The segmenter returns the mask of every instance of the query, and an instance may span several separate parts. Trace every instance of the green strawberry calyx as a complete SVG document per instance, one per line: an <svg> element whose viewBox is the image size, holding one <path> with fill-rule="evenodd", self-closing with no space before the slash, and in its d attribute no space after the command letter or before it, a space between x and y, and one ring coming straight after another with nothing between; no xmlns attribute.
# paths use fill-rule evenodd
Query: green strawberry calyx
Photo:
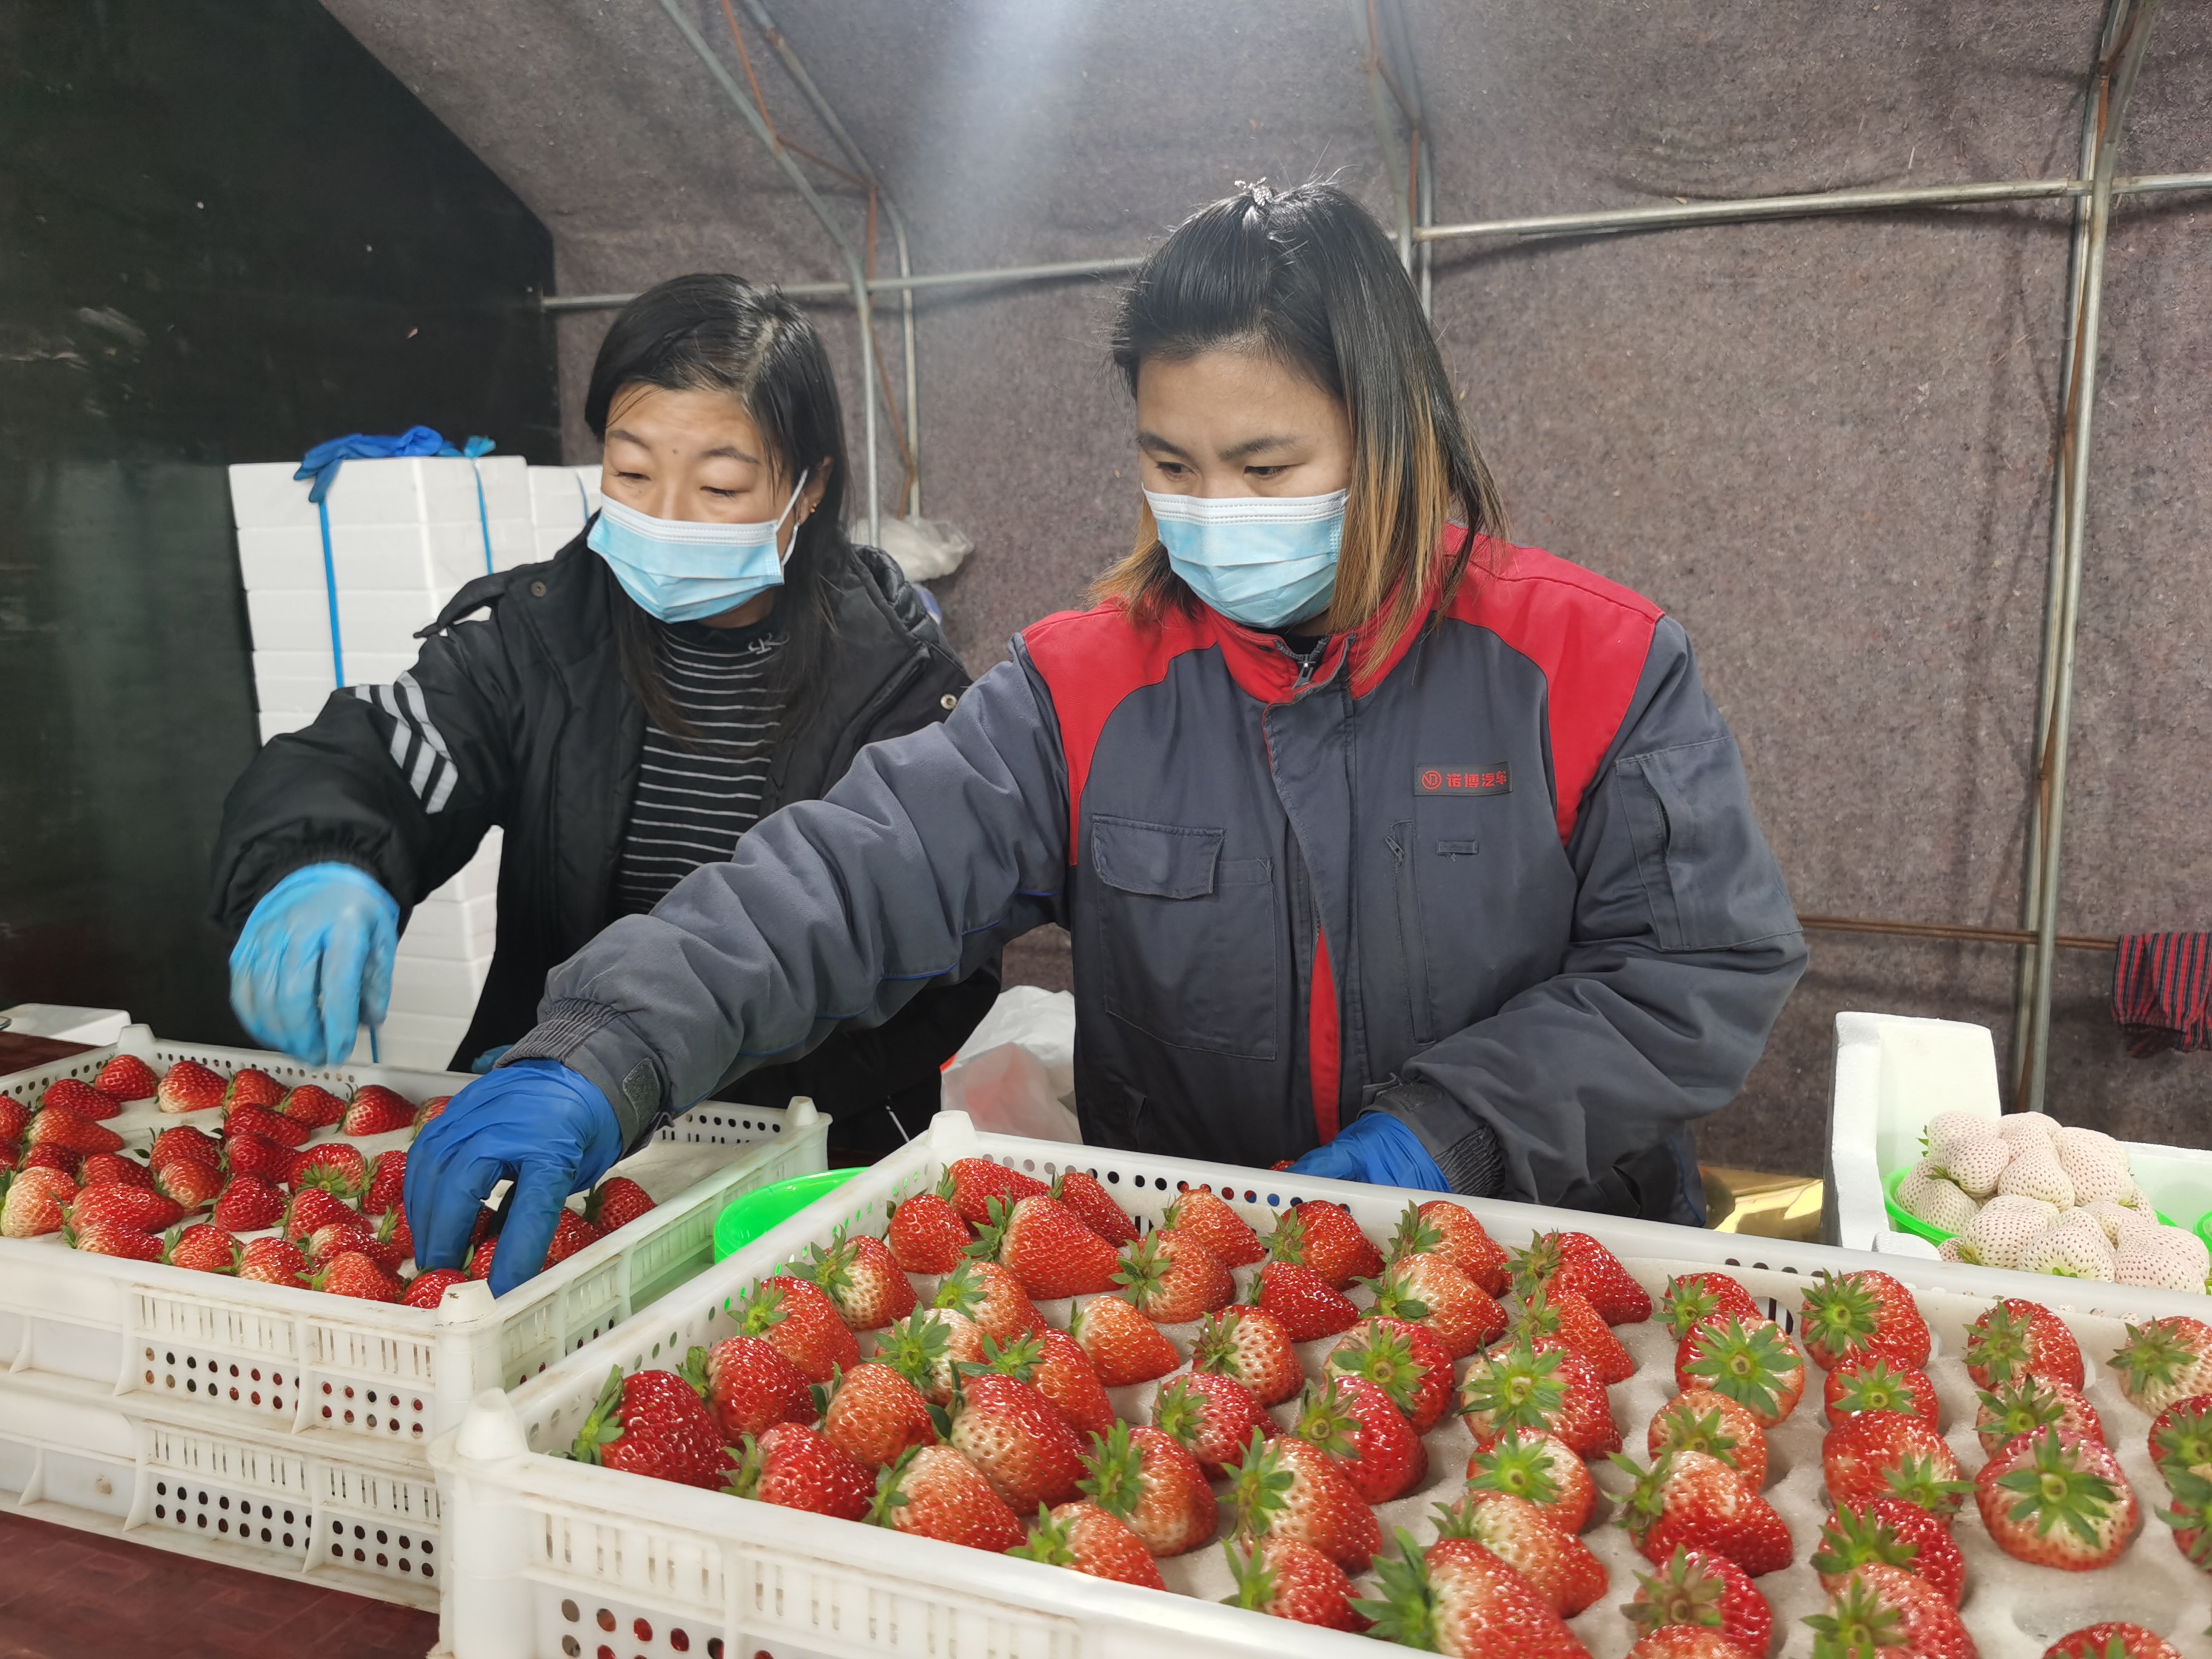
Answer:
<svg viewBox="0 0 2212 1659"><path fill-rule="evenodd" d="M1549 1449L1542 1438L1526 1438L1518 1428L1507 1431L1473 1458L1468 1484L1470 1490L1498 1491L1517 1496L1540 1506L1558 1501L1561 1489L1553 1472Z"/></svg>
<svg viewBox="0 0 2212 1659"><path fill-rule="evenodd" d="M1082 1459L1086 1476L1077 1483L1078 1490L1103 1511L1124 1520L1145 1498L1141 1449L1133 1443L1126 1421L1117 1420L1104 1436L1093 1435L1093 1449Z"/></svg>
<svg viewBox="0 0 2212 1659"><path fill-rule="evenodd" d="M1662 1410L1657 1420L1661 1425L1657 1449L1668 1451L1695 1450L1711 1455L1733 1468L1740 1468L1738 1438L1725 1429L1722 1414L1717 1409L1702 1413L1678 1401Z"/></svg>
<svg viewBox="0 0 2212 1659"><path fill-rule="evenodd" d="M1441 1246L1443 1240L1442 1231L1422 1216L1418 1203L1409 1200L1399 1220L1387 1254L1389 1261L1395 1264L1412 1255L1432 1253Z"/></svg>
<svg viewBox="0 0 2212 1659"><path fill-rule="evenodd" d="M1698 1357L1683 1368L1686 1375L1697 1378L1703 1386L1747 1407L1760 1417L1771 1418L1779 1414L1788 1373L1802 1374L1802 1364L1776 1324L1763 1321L1747 1329L1741 1317L1731 1316L1723 1322L1709 1323L1691 1339L1700 1345Z"/></svg>
<svg viewBox="0 0 2212 1659"><path fill-rule="evenodd" d="M1486 1419L1492 1433L1511 1428L1548 1430L1564 1407L1568 1394L1567 1380L1556 1375L1564 1362L1557 1350L1537 1351L1524 1338L1501 1358L1487 1359L1469 1370L1462 1386L1458 1409L1464 1417Z"/></svg>
<svg viewBox="0 0 2212 1659"><path fill-rule="evenodd" d="M1438 1650L1437 1627L1439 1617L1439 1598L1430 1580L1421 1547L1408 1530L1394 1528L1399 1553L1392 1558L1377 1557L1373 1565L1380 1594L1376 1598L1354 1600L1353 1609L1371 1621L1369 1637L1430 1652Z"/></svg>
<svg viewBox="0 0 2212 1659"><path fill-rule="evenodd" d="M1255 1425L1240 1461L1224 1469L1230 1482L1229 1499L1235 1516L1237 1532L1246 1538L1256 1538L1268 1533L1277 1513L1284 1507L1296 1482L1295 1472L1283 1466L1278 1452L1270 1445L1261 1429Z"/></svg>
<svg viewBox="0 0 2212 1659"><path fill-rule="evenodd" d="M1355 1458L1358 1453L1358 1435L1363 1425L1340 1379L1331 1376L1321 1383L1309 1383L1300 1401L1292 1432L1338 1462Z"/></svg>
<svg viewBox="0 0 2212 1659"><path fill-rule="evenodd" d="M1815 1659L1844 1659L1844 1656L1872 1655L1886 1649L1898 1649L1905 1646L1906 1633L1902 1612L1886 1604L1871 1587L1856 1579L1846 1583L1836 1596L1828 1613L1808 1617L1805 1622L1815 1633Z"/></svg>
<svg viewBox="0 0 2212 1659"><path fill-rule="evenodd" d="M1895 1411L1917 1415L1918 1403L1904 1373L1886 1359L1878 1359L1861 1368L1844 1373L1845 1380L1838 1391L1835 1409L1839 1414L1877 1411Z"/></svg>
<svg viewBox="0 0 2212 1659"><path fill-rule="evenodd" d="M1402 1333L1378 1324L1370 1324L1364 1340L1349 1348L1331 1352L1327 1369L1363 1378L1382 1389L1401 1412L1410 1415L1425 1373L1414 1355L1411 1340Z"/></svg>
<svg viewBox="0 0 2212 1659"><path fill-rule="evenodd" d="M1808 1563L1818 1574L1840 1576L1864 1565L1887 1565L1911 1571L1919 1554L1918 1545L1902 1537L1893 1524L1869 1507L1862 1509L1838 1503L1833 1516L1822 1528L1817 1547Z"/></svg>
<svg viewBox="0 0 2212 1659"><path fill-rule="evenodd" d="M1805 1290L1802 1297L1801 1328L1808 1344L1816 1344L1838 1358L1850 1355L1878 1334L1881 1322L1879 1301L1872 1291L1850 1278L1832 1276L1823 1271L1819 1282Z"/></svg>
<svg viewBox="0 0 2212 1659"><path fill-rule="evenodd" d="M1700 1563L1691 1561L1686 1549L1678 1544L1668 1561L1656 1573L1637 1575L1639 1588L1634 1599L1621 1608L1631 1621L1646 1632L1677 1626L1718 1629L1725 1623L1722 1603L1726 1588L1724 1581Z"/></svg>
<svg viewBox="0 0 2212 1659"><path fill-rule="evenodd" d="M2031 1440L2028 1462L1996 1479L1995 1486L2017 1498L2006 1511L2006 1520L2016 1525L2032 1522L2037 1537L2047 1536L2055 1527L2063 1526L2087 1546L2100 1545L2099 1528L2113 1513L2119 1494L2111 1481L2083 1467L2081 1459L2058 1432L2045 1430Z"/></svg>
<svg viewBox="0 0 2212 1659"><path fill-rule="evenodd" d="M1007 1549L1006 1555L1062 1567L1074 1567L1077 1559L1073 1544L1071 1522L1054 1516L1048 1506L1041 1502L1036 1518L1024 1544Z"/></svg>

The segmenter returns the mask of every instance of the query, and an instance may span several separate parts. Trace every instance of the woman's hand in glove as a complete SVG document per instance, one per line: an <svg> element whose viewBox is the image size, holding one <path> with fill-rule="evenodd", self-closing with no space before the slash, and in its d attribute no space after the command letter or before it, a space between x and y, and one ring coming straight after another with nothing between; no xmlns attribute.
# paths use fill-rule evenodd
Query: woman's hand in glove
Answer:
<svg viewBox="0 0 2212 1659"><path fill-rule="evenodd" d="M1342 1131L1332 1141L1305 1154L1291 1165L1291 1172L1431 1192L1451 1191L1443 1171L1410 1129L1386 1112L1368 1112Z"/></svg>
<svg viewBox="0 0 2212 1659"><path fill-rule="evenodd" d="M232 1006L240 1020L256 1040L312 1066L339 1064L353 1053L360 1024L381 1024L389 1000L399 912L398 903L374 878L353 865L332 862L310 866L289 873L264 896L250 915L230 957Z"/></svg>

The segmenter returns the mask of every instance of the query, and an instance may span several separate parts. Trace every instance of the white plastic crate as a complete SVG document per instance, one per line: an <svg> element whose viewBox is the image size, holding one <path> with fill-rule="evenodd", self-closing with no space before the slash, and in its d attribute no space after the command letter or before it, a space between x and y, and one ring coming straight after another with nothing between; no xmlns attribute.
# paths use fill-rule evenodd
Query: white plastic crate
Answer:
<svg viewBox="0 0 2212 1659"><path fill-rule="evenodd" d="M380 1304L70 1250L57 1236L0 1242L0 1485L24 1504L49 1500L107 1518L153 1544L170 1541L149 1516L146 1470L175 1467L147 1449L153 1426L201 1437L229 1467L259 1468L255 1492L291 1490L301 1480L349 1525L374 1515L418 1516L410 1537L437 1537L425 1451L485 1386L520 1383L703 1269L712 1260L712 1225L727 1201L755 1188L824 1168L828 1121L801 1099L785 1110L708 1103L618 1166L659 1201L657 1209L495 1302L482 1285L467 1286L435 1310ZM385 1066L306 1068L278 1054L157 1040L145 1026L130 1027L118 1044L0 1079L0 1090L30 1104L60 1077L91 1078L115 1053L136 1053L159 1071L189 1058L223 1072L253 1064L285 1083L384 1084L415 1101L459 1089L467 1077ZM213 1129L215 1113L167 1115L146 1101L108 1121L134 1147L180 1121ZM115 1498L128 1462L130 1507L80 1502L91 1487L70 1459L96 1453ZM196 1543L240 1565L282 1571L258 1552L208 1539L195 1521ZM380 1581L404 1590L421 1577L388 1550ZM369 1156L409 1140L404 1130L355 1142ZM373 1563L347 1557L346 1571L370 1571ZM325 1571L325 1559L305 1559L301 1571Z"/></svg>
<svg viewBox="0 0 2212 1659"><path fill-rule="evenodd" d="M723 1654L951 1656L978 1653L1024 1659L1237 1654L1313 1659L1375 1650L1346 1637L1216 1606L1230 1587L1218 1547L1160 1564L1176 1595L1121 1586L1054 1569L568 1462L562 1458L612 1368L659 1366L734 1331L725 1304L753 1279L844 1226L880 1233L891 1202L931 1188L951 1158L980 1154L1045 1178L1066 1164L1096 1171L1125 1208L1151 1225L1185 1184L1211 1184L1262 1229L1294 1199L1328 1198L1348 1206L1371 1237L1387 1238L1410 1194L1393 1189L977 1133L963 1114L945 1113L914 1143L518 1391L484 1395L459 1430L431 1449L453 1537L440 1653L453 1659L553 1659L618 1639L624 1655L722 1650ZM2090 1395L2142 1500L2159 1493L2142 1444L2147 1419L2120 1399L2101 1363L2122 1336L2113 1314L2138 1317L2196 1306L2190 1297L2001 1273L1494 1201L1462 1200L1509 1247L1553 1227L1594 1233L1655 1291L1670 1272L1724 1267L1789 1318L1810 1274L1880 1265L1914 1288L1945 1352L1958 1353L1965 1326L1998 1295L2075 1296L2103 1309L2063 1309L2098 1371ZM1958 1528L1973 1584L1966 1611L1986 1659L2035 1659L2051 1638L2096 1617L2130 1616L2178 1636L2212 1619L2212 1593L2153 1523L2120 1564L2087 1578L2021 1566L1996 1551L1969 1508ZM1784 1659L1809 1653L1809 1634L1798 1621L1826 1602L1807 1559L1822 1513L1817 1372L1806 1404L1770 1437L1776 1477L1767 1492L1792 1527L1795 1564L1758 1582L1773 1603ZM1618 1611L1645 1564L1617 1527L1602 1524L1584 1536L1610 1572L1609 1594L1571 1624L1598 1659L1625 1653L1633 1632ZM1640 1363L1638 1375L1613 1390L1614 1418L1632 1441L1671 1390L1672 1344L1660 1324L1620 1328ZM1469 1442L1451 1418L1431 1435L1431 1473L1422 1489L1382 1509L1384 1522L1413 1527L1459 1489ZM1980 1467L1970 1385L1956 1364L1938 1370L1951 1439L1968 1468ZM1601 1465L1599 1484L1617 1493L1623 1477ZM1303 1348L1310 1371L1329 1343ZM1063 1324L1065 1304L1046 1304L1046 1317ZM1116 1406L1133 1415L1134 1391L1121 1390Z"/></svg>
<svg viewBox="0 0 2212 1659"><path fill-rule="evenodd" d="M1847 1011L1836 1016L1836 1060L1831 1102L1824 1238L1846 1247L1914 1255L1933 1254L1927 1242L1892 1230L1884 1200L1888 1177L1921 1160L1926 1122L1940 1112L1956 1109L1995 1121L2002 1112L1994 1042L1990 1029L1971 1024ZM2185 1228L2212 1208L2212 1151L2141 1143L2123 1143L2137 1183L2160 1212ZM2063 1102L2049 1109L2061 1122L2069 1121Z"/></svg>

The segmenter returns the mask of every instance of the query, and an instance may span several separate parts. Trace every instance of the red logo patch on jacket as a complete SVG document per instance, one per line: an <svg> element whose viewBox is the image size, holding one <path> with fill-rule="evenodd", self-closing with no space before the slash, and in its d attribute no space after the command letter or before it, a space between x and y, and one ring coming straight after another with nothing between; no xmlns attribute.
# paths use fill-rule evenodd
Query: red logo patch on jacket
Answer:
<svg viewBox="0 0 2212 1659"><path fill-rule="evenodd" d="M1415 776L1415 793L1424 795L1462 794L1473 795L1510 793L1510 768L1505 761L1477 768L1428 766L1418 767Z"/></svg>

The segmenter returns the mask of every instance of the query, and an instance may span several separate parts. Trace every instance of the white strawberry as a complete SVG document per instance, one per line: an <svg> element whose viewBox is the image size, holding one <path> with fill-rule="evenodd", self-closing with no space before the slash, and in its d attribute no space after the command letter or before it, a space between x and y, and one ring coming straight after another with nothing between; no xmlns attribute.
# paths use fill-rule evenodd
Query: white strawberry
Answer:
<svg viewBox="0 0 2212 1659"><path fill-rule="evenodd" d="M2098 1221L2109 1243L2117 1248L2136 1231L2157 1224L2109 1198L2087 1201L2079 1206L2081 1212L2093 1217Z"/></svg>
<svg viewBox="0 0 2212 1659"><path fill-rule="evenodd" d="M1997 1121L1996 1128L2000 1135L2023 1146L2032 1146L2039 1143L2051 1145L2055 1148L2057 1136L2061 1127L2056 1120L2045 1114L2030 1112L2004 1115Z"/></svg>
<svg viewBox="0 0 2212 1659"><path fill-rule="evenodd" d="M2112 1138L2094 1131L2069 1127L2061 1131L2057 1148L2059 1166L2070 1181L2077 1204L2118 1199L2134 1186L2126 1154Z"/></svg>
<svg viewBox="0 0 2212 1659"><path fill-rule="evenodd" d="M2059 1164L2056 1150L2048 1145L2029 1144L2020 1152L2000 1176L1996 1189L2001 1195L2038 1199L2062 1210L2072 1207L2075 1201L2074 1186Z"/></svg>
<svg viewBox="0 0 2212 1659"><path fill-rule="evenodd" d="M1987 1203L1959 1234L1960 1259L1973 1264L2007 1268L2016 1267L2021 1251L2057 1218L2057 1206L2038 1199L2002 1195Z"/></svg>
<svg viewBox="0 0 2212 1659"><path fill-rule="evenodd" d="M1937 1246L1939 1258L1948 1262L1958 1263L1965 1260L1958 1239L1954 1237L1942 1242Z"/></svg>
<svg viewBox="0 0 2212 1659"><path fill-rule="evenodd" d="M1926 1144L1931 1154L1942 1158L1949 1147L1962 1139L1995 1133L1997 1120L1960 1110L1948 1110L1936 1115L1928 1121L1924 1130Z"/></svg>
<svg viewBox="0 0 2212 1659"><path fill-rule="evenodd" d="M2021 1249L2016 1265L2021 1271L2109 1282L2115 1277L2114 1255L2098 1220L2077 1212L2068 1212Z"/></svg>
<svg viewBox="0 0 2212 1659"><path fill-rule="evenodd" d="M2142 1214L2151 1215L2154 1213L2154 1206L2147 1194L2138 1187L2119 1197L2116 1201L2124 1207L2133 1210Z"/></svg>
<svg viewBox="0 0 2212 1659"><path fill-rule="evenodd" d="M2209 1272L2212 1272L2212 1255L2200 1238L2185 1229L2160 1225L2123 1243L2114 1253L2115 1277L2121 1284L2203 1293Z"/></svg>
<svg viewBox="0 0 2212 1659"><path fill-rule="evenodd" d="M1971 1199L1986 1200L1997 1191L2000 1179L2014 1159L2019 1149L2013 1143L1987 1131L1952 1142L1942 1162L1944 1173Z"/></svg>
<svg viewBox="0 0 2212 1659"><path fill-rule="evenodd" d="M1906 1213L1943 1231L1955 1234L1972 1218L1978 1207L1973 1200L1946 1176L1934 1158L1923 1160L1901 1179L1897 1190L1897 1202Z"/></svg>

